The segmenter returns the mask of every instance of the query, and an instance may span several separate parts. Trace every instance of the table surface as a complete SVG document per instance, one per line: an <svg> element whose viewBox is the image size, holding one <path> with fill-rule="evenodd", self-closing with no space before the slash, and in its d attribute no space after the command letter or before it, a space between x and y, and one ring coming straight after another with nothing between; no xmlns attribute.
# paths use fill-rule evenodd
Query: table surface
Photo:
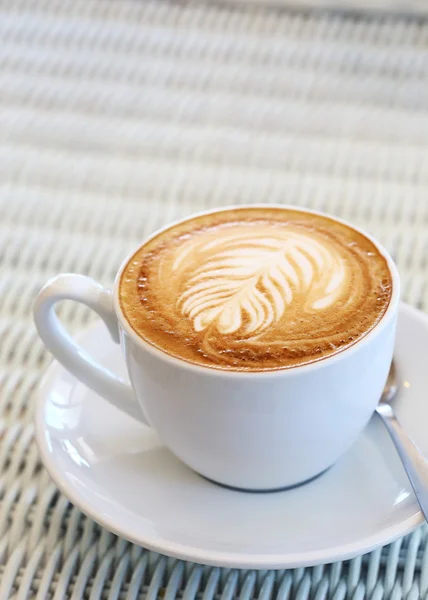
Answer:
<svg viewBox="0 0 428 600"><path fill-rule="evenodd" d="M40 463L34 440L32 412L36 387L50 359L38 339L30 316L34 294L50 276L64 270L90 274L105 284L111 283L121 259L147 234L164 223L198 209L239 203L277 202L317 208L348 219L379 237L395 258L402 276L404 300L428 311L428 22L403 18L291 12L255 7L174 2L31 0L0 3L0 415L0 599L128 599L184 596L215 597L325 599L416 598L428 596L428 545L424 528L386 548L344 563L292 571L251 573L210 569L163 558L117 538L80 513L54 487ZM81 307L65 302L60 313L74 332L93 317Z"/></svg>

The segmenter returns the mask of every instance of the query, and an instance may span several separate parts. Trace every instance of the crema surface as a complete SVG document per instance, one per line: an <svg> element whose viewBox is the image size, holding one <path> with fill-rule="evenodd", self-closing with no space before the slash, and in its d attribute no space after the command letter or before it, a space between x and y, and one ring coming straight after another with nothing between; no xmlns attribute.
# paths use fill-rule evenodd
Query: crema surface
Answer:
<svg viewBox="0 0 428 600"><path fill-rule="evenodd" d="M138 250L125 267L120 282L120 300L125 317L137 334L151 344L172 355L190 362L221 369L259 371L292 367L316 361L340 351L356 342L376 325L387 309L392 294L392 281L387 262L371 241L355 230L330 218L299 211L270 208L245 208L196 217L162 232Z"/></svg>

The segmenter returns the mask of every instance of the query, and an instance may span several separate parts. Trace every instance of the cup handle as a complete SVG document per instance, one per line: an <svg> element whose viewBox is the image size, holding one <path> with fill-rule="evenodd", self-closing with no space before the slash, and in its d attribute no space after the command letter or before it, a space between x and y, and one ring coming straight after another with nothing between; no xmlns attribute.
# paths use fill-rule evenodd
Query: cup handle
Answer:
<svg viewBox="0 0 428 600"><path fill-rule="evenodd" d="M38 295L35 302L33 311L35 323L39 335L47 348L61 364L83 383L100 395L113 405L132 417L149 425L138 404L131 386L105 368L95 362L85 350L78 345L66 331L58 319L54 307L59 300L70 299L84 304L96 312L103 320L114 342L120 343L118 321L113 306L113 298L112 293L87 276L75 274L60 274L47 282Z"/></svg>

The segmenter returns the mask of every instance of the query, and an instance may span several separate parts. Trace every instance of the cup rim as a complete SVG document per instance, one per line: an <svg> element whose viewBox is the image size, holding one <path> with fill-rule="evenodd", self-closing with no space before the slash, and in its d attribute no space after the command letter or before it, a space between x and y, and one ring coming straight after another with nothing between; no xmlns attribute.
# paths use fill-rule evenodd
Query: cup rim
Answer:
<svg viewBox="0 0 428 600"><path fill-rule="evenodd" d="M356 352L363 346L367 344L383 330L396 313L400 297L400 277L397 268L387 249L370 234L346 220L321 211L287 204L276 204L261 203L257 204L230 205L197 212L174 221L154 231L148 236L130 253L126 256L119 269L114 281L113 300L115 312L120 326L136 345L147 351L155 357L164 361L172 366L180 367L186 371L218 377L239 379L244 378L260 379L291 376L302 373L308 373L335 363ZM136 333L127 320L121 308L119 296L119 285L123 271L128 263L137 251L158 235L180 224L198 217L227 212L233 210L246 210L251 208L258 209L271 209L290 210L322 216L342 224L359 233L374 244L376 248L385 259L392 278L392 293L388 307L377 324L366 334L351 345L334 354L303 365L259 371L249 371L217 368L206 365L195 364L185 359L174 356L148 342Z"/></svg>

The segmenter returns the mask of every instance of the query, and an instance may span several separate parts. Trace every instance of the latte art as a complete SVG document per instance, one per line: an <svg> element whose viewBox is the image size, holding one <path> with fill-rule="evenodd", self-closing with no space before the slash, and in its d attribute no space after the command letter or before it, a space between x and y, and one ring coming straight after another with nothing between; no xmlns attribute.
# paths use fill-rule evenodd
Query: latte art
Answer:
<svg viewBox="0 0 428 600"><path fill-rule="evenodd" d="M151 240L135 254L124 269L120 284L120 299L123 311L132 328L148 342L173 355L188 361L221 369L244 370L268 370L306 364L340 351L357 341L374 327L387 309L392 291L391 276L386 261L371 241L348 226L323 216L287 209L243 208L197 217L166 230Z"/></svg>
<svg viewBox="0 0 428 600"><path fill-rule="evenodd" d="M192 320L195 331L202 331L213 324L221 334L233 334L241 330L251 337L257 336L283 318L290 304L303 301L302 312L325 309L331 306L342 293L346 281L344 261L335 248L318 242L307 235L288 230L264 226L250 227L250 231L240 234L233 229L226 229L221 235L213 234L214 238L193 239L178 249L176 258L173 263L173 275L179 282L187 278L184 291L179 295L177 305L183 316ZM196 267L194 259L195 254L202 258L202 265Z"/></svg>

